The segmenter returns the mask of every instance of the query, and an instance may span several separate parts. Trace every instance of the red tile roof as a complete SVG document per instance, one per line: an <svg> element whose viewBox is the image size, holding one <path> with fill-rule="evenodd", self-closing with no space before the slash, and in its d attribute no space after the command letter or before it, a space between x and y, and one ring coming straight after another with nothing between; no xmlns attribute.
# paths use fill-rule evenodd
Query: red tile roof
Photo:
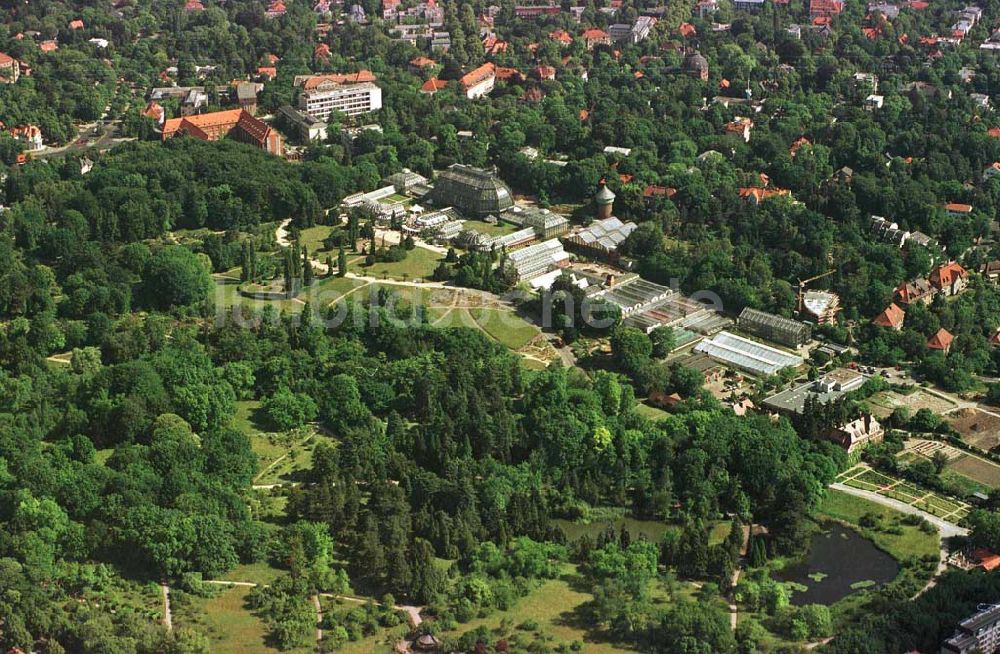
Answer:
<svg viewBox="0 0 1000 654"><path fill-rule="evenodd" d="M879 326L894 329L900 329L903 325L905 317L905 312L896 304L892 303L881 313L872 322Z"/></svg>
<svg viewBox="0 0 1000 654"><path fill-rule="evenodd" d="M688 38L696 35L697 31L694 25L684 22L679 27L679 32L682 37Z"/></svg>
<svg viewBox="0 0 1000 654"><path fill-rule="evenodd" d="M966 278L968 274L966 270L959 264L955 262L953 262L940 266L932 271L929 277L931 284L938 288L951 287L955 281Z"/></svg>
<svg viewBox="0 0 1000 654"><path fill-rule="evenodd" d="M409 64L414 67L418 68L422 68L435 65L436 63L434 60L424 56L418 56L411 60L410 60Z"/></svg>
<svg viewBox="0 0 1000 654"><path fill-rule="evenodd" d="M752 198L758 203L770 197L785 196L791 196L790 190L786 189L751 187L739 188L739 196L743 199L748 199Z"/></svg>
<svg viewBox="0 0 1000 654"><path fill-rule="evenodd" d="M954 338L952 334L943 328L941 328L928 340L927 344L928 348L935 350L947 351L950 347Z"/></svg>
<svg viewBox="0 0 1000 654"><path fill-rule="evenodd" d="M77 19L70 22L69 25L70 29L76 30L77 29L84 29L84 21Z"/></svg>
<svg viewBox="0 0 1000 654"><path fill-rule="evenodd" d="M503 67L497 66L495 69L497 79L508 81L515 80L523 80L523 75L516 68L510 67Z"/></svg>
<svg viewBox="0 0 1000 654"><path fill-rule="evenodd" d="M561 29L559 29L554 31L549 34L549 38L563 44L570 44L573 37L569 33Z"/></svg>
<svg viewBox="0 0 1000 654"><path fill-rule="evenodd" d="M160 105L154 101L149 103L144 109L142 113L143 116L151 118L159 123L164 114L164 111L161 105Z"/></svg>
<svg viewBox="0 0 1000 654"><path fill-rule="evenodd" d="M377 80L376 76L367 70L363 70L356 73L328 74L315 75L306 79L303 85L303 90L312 90L316 88L321 84L325 82L333 82L339 84L347 84L369 82L373 82Z"/></svg>
<svg viewBox="0 0 1000 654"><path fill-rule="evenodd" d="M583 31L581 35L583 39L590 41L608 39L610 39L609 34L603 30L596 28L590 28Z"/></svg>
<svg viewBox="0 0 1000 654"><path fill-rule="evenodd" d="M554 67L545 65L539 65L534 68L532 72L539 80L554 79L557 72Z"/></svg>
<svg viewBox="0 0 1000 654"><path fill-rule="evenodd" d="M944 208L948 211L952 213L970 213L973 211L973 207L971 205L959 203L949 203L944 205Z"/></svg>
<svg viewBox="0 0 1000 654"><path fill-rule="evenodd" d="M54 40L47 40L42 42L39 46L42 51L46 53L54 51L58 49L58 43Z"/></svg>
<svg viewBox="0 0 1000 654"><path fill-rule="evenodd" d="M433 78L424 82L420 89L420 92L425 93L434 93L447 87L447 81Z"/></svg>
<svg viewBox="0 0 1000 654"><path fill-rule="evenodd" d="M985 548L978 548L973 552L973 556L977 561L982 569L987 572L990 572L1000 567L1000 556Z"/></svg>
<svg viewBox="0 0 1000 654"><path fill-rule="evenodd" d="M467 89L483 81L491 76L495 76L496 68L494 64L488 62L476 68L460 78L459 82L463 87Z"/></svg>
<svg viewBox="0 0 1000 654"><path fill-rule="evenodd" d="M643 191L643 198L664 197L671 198L677 193L677 189L670 187L651 185L647 185Z"/></svg>

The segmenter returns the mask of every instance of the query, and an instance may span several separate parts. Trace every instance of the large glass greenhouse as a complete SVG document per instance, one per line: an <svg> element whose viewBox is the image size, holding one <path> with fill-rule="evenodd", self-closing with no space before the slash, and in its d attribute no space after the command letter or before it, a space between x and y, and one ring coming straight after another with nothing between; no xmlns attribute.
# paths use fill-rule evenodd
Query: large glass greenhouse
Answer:
<svg viewBox="0 0 1000 654"><path fill-rule="evenodd" d="M430 196L437 207L451 206L470 217L481 217L492 214L496 215L511 208L514 204L511 190L494 172L460 164L454 164L438 175Z"/></svg>

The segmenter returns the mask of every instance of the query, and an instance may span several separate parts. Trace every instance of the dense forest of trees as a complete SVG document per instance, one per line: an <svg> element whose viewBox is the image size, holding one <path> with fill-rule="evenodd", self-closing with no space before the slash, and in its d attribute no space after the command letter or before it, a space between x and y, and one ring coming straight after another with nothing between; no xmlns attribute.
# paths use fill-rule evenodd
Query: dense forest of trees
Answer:
<svg viewBox="0 0 1000 654"><path fill-rule="evenodd" d="M699 372L662 362L675 334L622 328L615 308L597 302L608 328L581 332L562 299L582 293L564 279L526 311L552 309L562 339L607 336L611 350L601 371L553 366L537 372L479 331L389 320L413 309L400 302L350 302L336 328L326 328L321 308L305 305L298 316L265 309L252 321L216 320L211 274L240 268L244 281L307 277L312 268L296 249L276 246L274 223L291 218L295 229L324 223L342 198L406 167L426 175L455 162L496 167L515 189L587 222L591 195L602 177L616 193L615 214L640 224L622 248L644 278L690 291L712 290L734 314L747 305L791 316L797 279L835 270L823 283L840 294L847 323L824 328L832 339L857 344L865 361L890 365L917 360L917 374L950 390L969 390L979 374L998 374L1000 355L986 344L1000 314L999 292L980 278L959 298L910 309L902 332L875 329L865 320L887 306L898 283L928 273L934 259L956 258L972 270L1000 253L987 239L1000 203L1000 182L981 175L1000 155L1000 141L987 133L998 119L973 107L968 91L992 92L1000 80L991 57L968 48L944 52L927 66L917 36L948 29L957 1L905 12L875 40L862 36L863 3L852 0L829 38L806 29L800 41L783 28L808 21L802 2L743 16L721 1L718 32L677 1L646 42L588 51L579 38L563 50L546 35L557 27L579 32L567 16L518 22L504 0L494 26L511 47L494 61L526 71L538 63L556 67L556 81L501 83L488 100L471 102L452 88L427 96L406 64L425 47L391 40L381 25L340 24L323 39L333 55L314 60L316 15L306 2L289 2L287 15L268 20L263 1L232 1L185 13L182 1L99 4L47 0L8 7L0 49L32 66L33 75L0 88L0 117L7 126L35 123L55 145L75 140L77 123L122 118L122 133L138 138L99 156L86 176L73 156L34 161L5 170L0 235L0 647L43 652L202 653L212 647L196 629L168 632L123 596L160 579L192 595L211 593L201 582L242 564L269 564L283 573L271 586L254 589L247 602L282 649L307 643L317 626L308 595L360 591L383 600L324 619L331 645L400 624L395 600L421 604L441 631L510 606L571 562L592 597L585 615L609 639L662 654L752 654L764 646L753 625L731 630L720 591L783 621L782 632L799 641L830 636L832 615L822 607L789 608L785 588L757 572L730 589L744 525L767 528L750 542L751 567L804 552L823 490L847 464L840 449L810 440L819 422L736 416L704 392ZM270 52L278 56L277 76L259 95L263 114L295 100L297 73L370 69L378 76L386 107L370 119L383 126L344 145L338 118L327 143L308 146L294 165L230 140L209 143L179 136L161 144L140 110L146 88L171 83L208 85L213 109L230 81L252 75ZM828 651L849 654L931 651L957 620L998 590L996 575L950 574L912 603L895 588L867 594L864 608L842 618ZM318 423L317 444L280 521L262 519L251 486L258 460L235 418L237 401L258 401L267 427L282 431ZM452 50L440 58L440 78L452 81L484 59L478 17L487 2L446 2ZM515 285L503 253L448 255L435 277L499 293ZM553 520L584 518L607 507L672 527L656 542L616 530L572 542ZM899 249L870 236L871 213L927 233L947 250ZM743 94L765 100L748 141L724 133L724 125L749 108L712 97ZM653 422L638 411L636 397L655 389L686 398L670 415ZM1000 548L995 504L970 516L976 545ZM702 583L698 600L654 601L653 581L669 589L674 575ZM678 74L683 46L696 47L711 62L708 82ZM864 112L858 71L878 71L885 108ZM633 19L644 6L627 0L613 20L588 1L584 24ZM747 203L738 189L766 182L791 196ZM928 353L925 340L941 326L957 335L950 354ZM931 97L903 90L917 80L950 92ZM691 18L698 42L680 43L676 24ZM946 201L974 205L969 217L947 216ZM729 523L729 538L710 546L711 525ZM0 159L13 164L18 147L3 136ZM830 422L850 408L838 404L815 417ZM672 187L677 193L644 197L646 185ZM629 156L605 154L606 145L633 149ZM967 85L957 75L964 65L977 71ZM379 1L361 1L370 16L380 15ZM41 52L42 39L58 39L58 50ZM404 255L406 245L368 257ZM1000 2L981 5L994 17Z"/></svg>

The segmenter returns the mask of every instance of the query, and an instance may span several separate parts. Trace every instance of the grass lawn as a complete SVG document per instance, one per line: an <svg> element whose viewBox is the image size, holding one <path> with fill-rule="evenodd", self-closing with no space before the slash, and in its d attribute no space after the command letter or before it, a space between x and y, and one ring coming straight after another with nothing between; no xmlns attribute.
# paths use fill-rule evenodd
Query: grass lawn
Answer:
<svg viewBox="0 0 1000 654"><path fill-rule="evenodd" d="M245 607L246 598L250 591L248 587L226 588L211 598L190 597L186 596L183 602L173 602L179 605L175 611L175 627L195 626L206 634L212 642L212 651L219 654L276 654L280 651L266 643L266 625ZM296 654L303 654L314 651L314 647L306 646L284 651Z"/></svg>
<svg viewBox="0 0 1000 654"><path fill-rule="evenodd" d="M247 582L255 583L263 585L268 585L285 572L268 564L263 563L245 564L238 565L232 570L219 577L220 580Z"/></svg>
<svg viewBox="0 0 1000 654"><path fill-rule="evenodd" d="M310 254L322 261L324 256L317 256L317 253L324 253L328 252L324 247L323 242L330 234L334 227L327 225L321 225L300 230L299 235L299 239L300 245L304 245Z"/></svg>
<svg viewBox="0 0 1000 654"><path fill-rule="evenodd" d="M506 235L517 231L522 228L507 222L501 221L494 225L483 221L475 220L466 220L463 224L463 228L467 230L473 231L490 236L495 236Z"/></svg>
<svg viewBox="0 0 1000 654"><path fill-rule="evenodd" d="M644 402L640 402L636 405L636 409L639 414L651 420L659 420L670 415L669 413L658 408L650 405Z"/></svg>
<svg viewBox="0 0 1000 654"><path fill-rule="evenodd" d="M395 262L375 263L371 267L365 266L362 260L349 265L349 270L359 275L381 278L388 278L406 281L418 281L422 278L429 279L443 257L438 253L419 246L408 252L407 256L403 261Z"/></svg>
<svg viewBox="0 0 1000 654"><path fill-rule="evenodd" d="M499 630L501 620L507 618L515 625L514 632L525 642L544 635L553 637L553 647L560 643L569 644L577 640L585 643L582 651L588 654L618 654L635 651L626 646L610 643L588 632L575 611L579 607L592 599L592 595L575 589L571 583L575 574L575 566L567 566L565 575L558 579L546 581L528 595L520 599L509 611L498 611L483 619L478 619L459 626L457 630L445 635L458 638L462 633L484 626L491 630ZM518 630L517 626L530 620L538 623L538 629L534 632Z"/></svg>
<svg viewBox="0 0 1000 654"><path fill-rule="evenodd" d="M276 484L285 480L297 470L307 469L311 466L312 451L315 445L312 429L285 433L267 431L266 425L261 424L256 414L260 406L260 401L239 401L233 419L233 426L246 434L258 459L258 475L254 480L254 484Z"/></svg>
<svg viewBox="0 0 1000 654"><path fill-rule="evenodd" d="M543 370L547 368L546 364L538 360L534 359L524 358L522 361L522 365L529 370Z"/></svg>
<svg viewBox="0 0 1000 654"><path fill-rule="evenodd" d="M515 312L497 309L471 309L470 313L480 327L498 342L512 350L517 350L525 346L530 342L540 333L539 329L519 316Z"/></svg>
<svg viewBox="0 0 1000 654"><path fill-rule="evenodd" d="M937 558L939 551L939 538L936 532L926 533L916 526L900 525L902 534L893 534L874 529L864 529L862 533L889 554L900 561L913 557L933 556ZM828 489L819 507L819 515L842 521L857 526L862 516L868 513L877 516L885 526L894 525L903 514L876 503L835 490Z"/></svg>

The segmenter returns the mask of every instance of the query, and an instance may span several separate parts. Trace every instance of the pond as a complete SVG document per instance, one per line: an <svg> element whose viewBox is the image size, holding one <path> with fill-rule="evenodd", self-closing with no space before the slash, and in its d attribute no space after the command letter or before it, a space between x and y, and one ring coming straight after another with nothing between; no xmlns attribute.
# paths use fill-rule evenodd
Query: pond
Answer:
<svg viewBox="0 0 1000 654"><path fill-rule="evenodd" d="M793 605L818 604L830 605L854 592L883 585L893 580L900 570L895 560L857 532L837 523L823 524L823 530L813 536L809 549L803 560L787 566L773 575L776 580L793 583L796 587L790 600Z"/></svg>

